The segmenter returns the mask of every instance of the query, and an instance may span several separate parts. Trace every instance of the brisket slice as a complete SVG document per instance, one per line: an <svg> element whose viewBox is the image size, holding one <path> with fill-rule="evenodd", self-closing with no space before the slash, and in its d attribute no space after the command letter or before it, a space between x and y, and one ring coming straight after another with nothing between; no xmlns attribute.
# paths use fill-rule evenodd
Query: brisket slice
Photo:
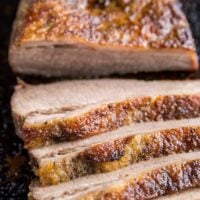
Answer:
<svg viewBox="0 0 200 200"><path fill-rule="evenodd" d="M113 171L141 161L153 158L165 156L172 154L198 150L200 147L200 118L194 118L196 119L181 120L177 120L162 122L153 122L137 124L126 127L122 127L117 130L78 141L61 143L41 148L30 150L29 153L32 160L32 165L36 174L39 178L41 185L51 185L69 181L73 179L91 174L95 174Z"/></svg>
<svg viewBox="0 0 200 200"><path fill-rule="evenodd" d="M195 152L193 153L187 153L172 155L162 158L157 158L135 164L113 172L96 175L92 175L77 179L76 180L54 186L42 187L35 181L30 187L30 191L29 195L30 199L39 200L44 200L57 199L61 200L66 199L70 200L81 199L151 199L166 195L200 186L200 152Z"/></svg>
<svg viewBox="0 0 200 200"><path fill-rule="evenodd" d="M195 189L186 190L186 191L180 193L176 193L172 195L168 195L163 197L158 198L158 200L199 200L200 198L200 190L199 188L195 188Z"/></svg>
<svg viewBox="0 0 200 200"><path fill-rule="evenodd" d="M12 99L12 111L18 135L23 139L27 148L34 148L38 147L66 141L72 141L86 138L113 130L137 122L161 121L190 118L195 118L200 116L200 81L154 81L116 80L103 79L105 80L66 81L57 83L35 86L26 85L24 86L18 86Z"/></svg>
<svg viewBox="0 0 200 200"><path fill-rule="evenodd" d="M9 61L14 71L18 73L48 76L57 76L86 77L103 75L107 75L115 73L121 74L141 72L169 70L187 70L198 70L198 59L195 46L190 28L187 20L181 9L181 6L178 0L152 0L130 1L126 5L115 4L112 2L106 6L98 6L98 2L92 2L85 0L21 0L16 20L14 24L9 53Z"/></svg>

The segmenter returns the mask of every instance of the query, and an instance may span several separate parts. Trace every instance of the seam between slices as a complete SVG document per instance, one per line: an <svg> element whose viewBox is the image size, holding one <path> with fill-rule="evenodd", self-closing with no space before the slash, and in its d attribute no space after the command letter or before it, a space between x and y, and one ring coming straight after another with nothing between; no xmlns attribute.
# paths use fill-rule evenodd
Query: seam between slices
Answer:
<svg viewBox="0 0 200 200"><path fill-rule="evenodd" d="M76 114L76 110L73 116L67 117L68 116L62 118L46 120L43 122L32 124L27 123L23 125L24 137L25 143L27 144L31 141L34 145L34 139L40 138L46 142L57 139L64 141L75 140L89 137L100 134L107 131L111 131L134 122L147 121L152 121L176 119L181 119L191 117L199 117L198 109L200 108L199 97L198 93L197 95L164 95L153 97L150 96L141 98L126 99L118 102L109 103L101 105L97 104L93 104L98 107L93 106L92 109L88 105L86 110L83 109L81 113ZM163 111L158 111L162 108ZM31 142L29 147L32 147ZM176 116L171 117L172 114Z"/></svg>

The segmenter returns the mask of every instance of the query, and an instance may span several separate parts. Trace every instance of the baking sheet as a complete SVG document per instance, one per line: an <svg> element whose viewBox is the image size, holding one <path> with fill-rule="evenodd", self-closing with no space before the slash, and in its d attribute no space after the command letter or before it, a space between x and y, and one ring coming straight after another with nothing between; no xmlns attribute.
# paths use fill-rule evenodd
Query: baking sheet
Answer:
<svg viewBox="0 0 200 200"><path fill-rule="evenodd" d="M10 100L13 90L13 88L16 83L16 79L11 70L9 66L7 56L9 40L11 29L12 23L16 12L18 1L16 0L0 0L0 200L17 199L24 200L22 199L27 199L28 187L30 182L33 177L33 174L29 165L29 161L27 153L23 148L23 143L15 134L11 116L10 111ZM192 29L196 42L199 54L200 55L200 0L182 0L183 8L186 13L191 25ZM135 76L129 75L123 78L153 79L183 79L188 78L195 79L200 77L199 72L195 73L187 73L175 72L171 73L167 72L165 73L151 73L145 74L141 73ZM53 81L53 79L49 79L28 77L21 77L27 82L36 84L40 82L46 82ZM116 78L116 75L111 76Z"/></svg>

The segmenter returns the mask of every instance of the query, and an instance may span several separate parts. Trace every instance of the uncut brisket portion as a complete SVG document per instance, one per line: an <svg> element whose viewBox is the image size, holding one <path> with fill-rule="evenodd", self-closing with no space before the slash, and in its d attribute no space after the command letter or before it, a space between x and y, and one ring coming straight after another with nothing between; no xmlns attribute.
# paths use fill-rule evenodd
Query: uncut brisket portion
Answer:
<svg viewBox="0 0 200 200"><path fill-rule="evenodd" d="M130 1L124 4L118 3L111 1L106 6L96 1L74 0L21 0L16 20L14 24L9 53L9 60L13 70L18 73L48 76L89 77L107 75L115 73L122 74L142 72L169 70L168 71L181 70L190 71L198 69L198 57L189 24L182 10L178 0L150 0Z"/></svg>
<svg viewBox="0 0 200 200"><path fill-rule="evenodd" d="M34 170L39 179L41 185L51 185L69 181L81 177L91 174L95 174L113 171L132 164L153 158L165 156L172 154L192 151L199 150L200 146L200 118L194 118L196 119L177 120L162 122L152 122L135 124L120 128L116 130L78 141L61 143L49 146L31 150L29 152Z"/></svg>
<svg viewBox="0 0 200 200"><path fill-rule="evenodd" d="M12 111L18 135L23 139L27 148L34 148L64 141L72 141L89 137L111 131L123 126L138 122L158 121L191 118L199 117L200 113L200 81L147 81L105 79L101 80L68 81L36 86L25 85L18 88L12 98Z"/></svg>
<svg viewBox="0 0 200 200"><path fill-rule="evenodd" d="M186 189L191 189L200 185L200 179L199 175L200 171L200 152L195 152L193 153L187 153L171 155L166 157L153 159L135 164L116 171L97 175L92 175L81 178L65 183L59 184L54 186L42 187L36 182L33 182L30 187L30 191L29 195L30 199L39 200L60 199L108 199L112 197L115 197L119 199L124 199L127 197L134 199L150 199L165 195L183 191Z"/></svg>

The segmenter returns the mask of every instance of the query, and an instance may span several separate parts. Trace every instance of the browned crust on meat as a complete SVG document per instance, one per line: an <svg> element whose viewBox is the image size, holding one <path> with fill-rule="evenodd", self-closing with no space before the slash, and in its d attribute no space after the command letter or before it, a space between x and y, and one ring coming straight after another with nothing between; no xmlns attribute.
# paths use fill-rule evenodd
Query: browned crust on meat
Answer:
<svg viewBox="0 0 200 200"><path fill-rule="evenodd" d="M71 158L67 158L60 160L49 162L44 165L39 166L38 175L39 175L40 183L43 185L50 185L68 181L86 175L113 171L137 162L147 160L151 158L161 157L175 153L179 153L193 151L200 148L200 127L184 127L182 128L172 129L154 132L150 134L146 133L141 135L137 135L101 144L96 145L87 149Z"/></svg>
<svg viewBox="0 0 200 200"><path fill-rule="evenodd" d="M20 45L27 42L48 41L67 41L83 43L113 46L119 46L145 48L162 48L175 49L179 48L184 49L195 50L195 46L187 19L181 10L177 0L144 0L139 2L131 1L129 3L122 5L113 1L108 5L104 7L100 6L93 2L86 7L79 8L80 2L78 1L73 4L67 3L60 0L34 0L30 5L24 20L24 24L22 28L16 43ZM169 29L166 33L166 25ZM116 27L118 31L116 33Z"/></svg>
<svg viewBox="0 0 200 200"><path fill-rule="evenodd" d="M189 150L193 150L200 147L200 127L184 127L182 128L172 129L155 132L151 134L145 134L128 137L123 139L96 145L84 151L85 152L81 155L91 162L98 163L105 163L109 162L118 161L124 157L128 157L135 162L141 160L145 160L151 157L158 157L161 155L168 155L173 153L188 152Z"/></svg>
<svg viewBox="0 0 200 200"><path fill-rule="evenodd" d="M134 199L137 200L147 200L156 198L165 195L170 194L192 188L200 186L200 160L193 160L195 161L190 161L179 164L174 164L166 166L138 176L136 179L131 179L126 181L122 184L112 184L103 189L99 191L95 191L88 194L78 199L85 200L117 200L115 199L122 200Z"/></svg>
<svg viewBox="0 0 200 200"><path fill-rule="evenodd" d="M73 157L71 158L59 160L58 162L56 161L51 161L41 166L40 167L36 173L36 174L39 178L40 184L43 186L59 184L60 183L69 181L79 177L83 177L83 176L91 174L95 174L95 167L92 167L92 162L91 164L88 162L82 159L81 159L77 156L78 157Z"/></svg>
<svg viewBox="0 0 200 200"><path fill-rule="evenodd" d="M134 136L132 137L128 137L124 139L120 139L113 141L107 142L103 144L99 144L92 147L86 150L82 153L82 157L91 162L98 163L112 162L113 161L119 160L125 155L126 151L126 146L129 145L132 140L138 136Z"/></svg>
<svg viewBox="0 0 200 200"><path fill-rule="evenodd" d="M155 98L151 97L145 97L130 99L121 102L115 103L111 103L92 110L86 113L76 117L65 119L61 119L49 121L32 125L24 125L22 129L23 129L23 137L25 144L27 148L33 148L44 145L57 142L64 141L70 141L89 137L109 131L111 131L123 126L136 122L158 121L163 120L168 120L190 118L200 117L200 95L171 95L169 96L159 96Z"/></svg>

